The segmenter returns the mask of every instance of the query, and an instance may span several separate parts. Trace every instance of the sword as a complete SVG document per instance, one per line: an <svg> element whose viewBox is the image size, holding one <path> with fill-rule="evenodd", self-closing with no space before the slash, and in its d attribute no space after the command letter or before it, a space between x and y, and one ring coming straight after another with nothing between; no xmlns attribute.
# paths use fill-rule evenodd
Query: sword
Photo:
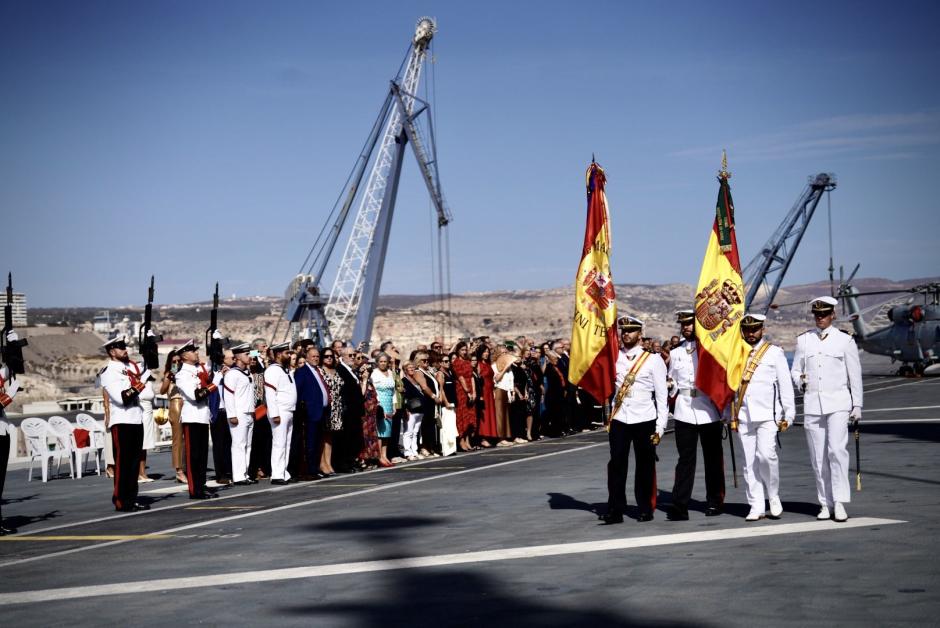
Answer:
<svg viewBox="0 0 940 628"><path fill-rule="evenodd" d="M733 437L732 430L730 425L726 426L729 445L732 465L733 473L733 484L735 488L738 488L738 481L736 467L736 462L733 441Z"/></svg>
<svg viewBox="0 0 940 628"><path fill-rule="evenodd" d="M860 447L860 435L859 422L857 419L853 422L856 457L856 490L858 491L862 490L861 481Z"/></svg>

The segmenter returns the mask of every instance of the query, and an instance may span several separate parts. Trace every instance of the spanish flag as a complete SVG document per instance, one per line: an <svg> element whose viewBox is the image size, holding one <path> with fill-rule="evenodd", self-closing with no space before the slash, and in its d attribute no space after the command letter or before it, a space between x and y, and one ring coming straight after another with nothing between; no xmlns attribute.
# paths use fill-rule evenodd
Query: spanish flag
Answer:
<svg viewBox="0 0 940 628"><path fill-rule="evenodd" d="M734 209L728 180L731 175L727 169L727 158L723 152L722 168L718 175L719 187L715 221L709 239L697 287L695 307L698 366L696 374L696 386L705 392L720 411L730 402L742 379L743 371L750 349L740 334L740 323L745 311L745 296L734 226Z"/></svg>
<svg viewBox="0 0 940 628"><path fill-rule="evenodd" d="M587 197L587 220L581 260L575 281L575 298L569 371L569 382L579 386L600 402L607 400L614 392L616 363L618 347L615 294L609 261L611 242L609 226L609 216L605 192L606 177L602 168L592 161L586 173Z"/></svg>

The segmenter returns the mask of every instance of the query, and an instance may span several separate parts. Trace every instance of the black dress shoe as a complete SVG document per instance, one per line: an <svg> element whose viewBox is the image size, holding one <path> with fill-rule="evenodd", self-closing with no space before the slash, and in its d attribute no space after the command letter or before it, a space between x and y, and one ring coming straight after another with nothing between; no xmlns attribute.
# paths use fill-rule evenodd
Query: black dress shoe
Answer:
<svg viewBox="0 0 940 628"><path fill-rule="evenodd" d="M286 485L290 482L289 481L284 479L272 479L271 482L272 485Z"/></svg>
<svg viewBox="0 0 940 628"><path fill-rule="evenodd" d="M674 506L669 508L667 515L667 519L671 521L685 521L689 520L688 512Z"/></svg>
<svg viewBox="0 0 940 628"><path fill-rule="evenodd" d="M651 521L655 518L654 517L652 513L640 513L637 518L637 522L646 522Z"/></svg>
<svg viewBox="0 0 940 628"><path fill-rule="evenodd" d="M246 480L243 480L232 482L233 485L242 486L248 486L256 483L256 482L249 479L244 479Z"/></svg>
<svg viewBox="0 0 940 628"><path fill-rule="evenodd" d="M600 520L602 520L604 525L618 524L624 521L622 513L608 513L600 517Z"/></svg>
<svg viewBox="0 0 940 628"><path fill-rule="evenodd" d="M705 512L705 516L709 517L718 516L722 514L722 509L717 507L711 507L706 508Z"/></svg>
<svg viewBox="0 0 940 628"><path fill-rule="evenodd" d="M7 528L4 526L0 526L0 536L3 536L16 533L18 531L14 528Z"/></svg>

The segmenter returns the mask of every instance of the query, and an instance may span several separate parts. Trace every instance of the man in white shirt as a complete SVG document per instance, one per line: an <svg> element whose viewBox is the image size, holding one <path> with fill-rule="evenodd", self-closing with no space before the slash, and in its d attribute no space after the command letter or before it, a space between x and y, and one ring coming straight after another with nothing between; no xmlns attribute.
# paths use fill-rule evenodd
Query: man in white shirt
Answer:
<svg viewBox="0 0 940 628"><path fill-rule="evenodd" d="M668 514L669 520L688 520L688 506L692 493L695 475L698 443L701 442L705 474L706 494L706 516L716 516L722 513L725 491L722 435L723 427L720 414L706 393L696 387L696 374L698 366L697 344L695 337L695 314L693 310L681 310L676 313L683 340L680 346L670 351L667 382L674 399L675 438L678 455L671 504Z"/></svg>
<svg viewBox="0 0 940 628"><path fill-rule="evenodd" d="M666 367L661 357L643 350L639 342L643 326L643 322L629 315L619 318L622 345L616 364L616 389L609 428L610 460L607 466L608 478L608 512L599 518L606 524L622 523L626 505L626 484L629 462L629 449L632 443L635 456L635 497L639 511L637 522L652 521L656 503L656 488L655 449L666 428L668 415L667 408Z"/></svg>
<svg viewBox="0 0 940 628"><path fill-rule="evenodd" d="M249 371L251 360L249 353L251 349L249 344L245 343L231 348L234 364L223 376L223 396L231 439L232 480L235 485L254 485L256 481L248 476L248 464L250 459L255 407L254 398L254 385Z"/></svg>
<svg viewBox="0 0 940 628"><path fill-rule="evenodd" d="M285 342L271 347L274 360L265 370L264 375L265 396L268 415L272 431L271 464L271 483L277 485L287 484L290 478L287 468L290 444L293 427L293 416L297 399L296 387L289 368L292 354L289 343Z"/></svg>
<svg viewBox="0 0 940 628"><path fill-rule="evenodd" d="M820 297L812 302L811 308L817 327L798 336L791 374L794 385L804 391L804 424L817 486L817 496L821 507L817 518L821 520L829 519L831 510L836 522L842 522L848 519L844 504L850 501L848 437L848 422L860 420L863 401L861 370L857 346L851 335L832 326L837 300L831 297Z"/></svg>
<svg viewBox="0 0 940 628"><path fill-rule="evenodd" d="M795 414L794 393L784 349L763 340L765 315L749 312L741 320L741 335L752 348L746 363L742 381L731 407L732 425L737 425L737 432L744 458L743 473L750 511L744 520L750 522L757 521L765 517L765 494L769 501L771 519L782 516L783 508L779 496L779 469L776 442L778 432L786 430L793 421Z"/></svg>
<svg viewBox="0 0 940 628"><path fill-rule="evenodd" d="M178 351L182 364L176 376L176 384L183 398L183 405L180 418L184 433L185 451L187 463L186 473L190 499L206 499L217 496L207 491L205 486L209 441L209 430L211 415L209 404L209 396L217 390L211 371L203 364L199 362L198 346L190 339Z"/></svg>
<svg viewBox="0 0 940 628"><path fill-rule="evenodd" d="M143 448L143 411L140 404L140 393L145 390L151 372L143 366L130 360L125 339L121 335L105 343L103 347L110 359L100 376L100 382L109 404L108 427L110 431L114 461L114 486L112 501L117 511L127 512L146 509L147 507L137 503L139 466Z"/></svg>

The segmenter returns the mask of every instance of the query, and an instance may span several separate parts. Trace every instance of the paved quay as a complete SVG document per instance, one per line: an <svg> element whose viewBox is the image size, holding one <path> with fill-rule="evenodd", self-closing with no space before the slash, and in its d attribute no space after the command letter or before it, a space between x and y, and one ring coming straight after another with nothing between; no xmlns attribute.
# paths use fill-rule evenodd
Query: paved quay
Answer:
<svg viewBox="0 0 940 628"><path fill-rule="evenodd" d="M191 502L169 474L169 454L151 454L150 473L159 480L141 485L142 497L151 501L151 511L121 515L110 509L110 481L100 476L26 483L26 469L9 470L3 512L20 534L0 539L0 615L7 626L96 625L126 618L135 625L164 626L173 624L362 626L421 625L612 626L895 625L932 624L940 610L940 568L932 553L940 537L940 378L907 379L868 375L862 429L862 491L853 491L849 523L817 522L814 485L803 431L797 426L781 435L781 494L786 512L780 520L745 523L744 487L733 488L729 460L725 515L705 519L703 503L694 502L690 522L668 522L665 517L676 459L674 438L668 433L659 448L659 508L653 522L603 526L596 520L606 501L606 434L600 431L513 447L422 461L388 469L278 487L265 484L223 489L218 500ZM705 497L700 464L694 497Z"/></svg>

